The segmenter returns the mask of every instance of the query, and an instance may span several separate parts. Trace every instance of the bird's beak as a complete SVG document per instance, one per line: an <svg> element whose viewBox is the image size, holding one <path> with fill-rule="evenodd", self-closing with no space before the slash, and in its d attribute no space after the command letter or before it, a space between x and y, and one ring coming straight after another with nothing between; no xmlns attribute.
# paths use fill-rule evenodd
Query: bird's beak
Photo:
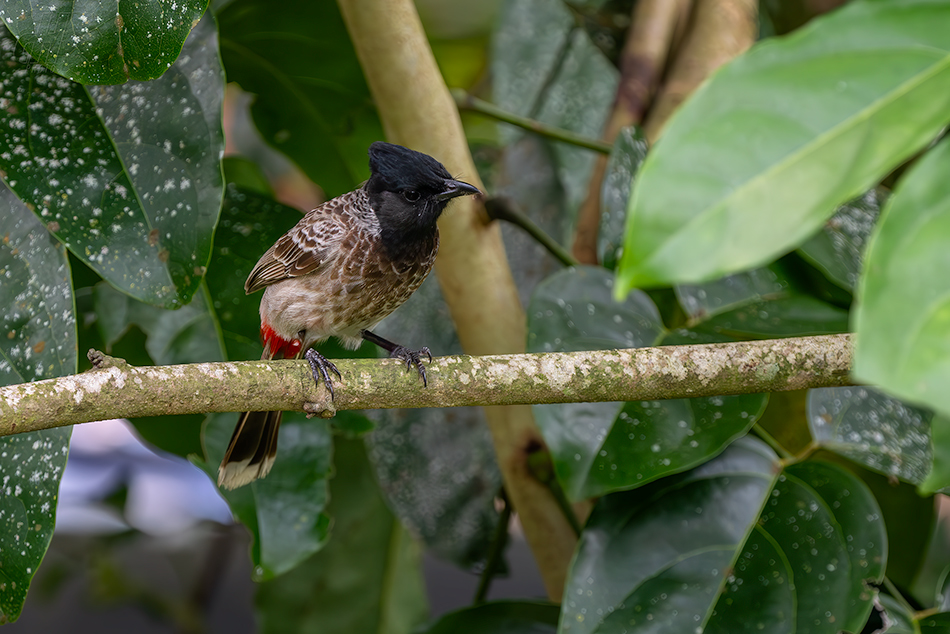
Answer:
<svg viewBox="0 0 950 634"><path fill-rule="evenodd" d="M479 189L465 182L453 180L445 180L443 191L436 195L438 200L442 201L465 195L472 195L481 193Z"/></svg>

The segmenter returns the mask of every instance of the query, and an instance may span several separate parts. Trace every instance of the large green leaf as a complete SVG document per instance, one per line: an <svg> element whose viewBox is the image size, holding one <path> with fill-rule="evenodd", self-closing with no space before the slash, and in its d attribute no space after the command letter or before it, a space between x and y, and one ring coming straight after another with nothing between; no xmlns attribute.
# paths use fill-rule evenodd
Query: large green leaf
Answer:
<svg viewBox="0 0 950 634"><path fill-rule="evenodd" d="M362 632L405 634L424 619L427 611L419 548L386 507L377 488L362 442L336 437L335 442L335 474L330 484L331 499L329 510L334 519L332 537L324 549L292 571L277 579L261 584L256 599L262 633L319 632L323 634L347 634Z"/></svg>
<svg viewBox="0 0 950 634"><path fill-rule="evenodd" d="M187 303L200 284L208 260L223 189L220 164L223 142L220 119L224 80L216 50L216 34L213 21L207 17L194 29L185 46L185 53L159 80L87 88L58 76L30 58L4 28L0 32L0 90L5 105L0 111L0 169L7 184L67 247L113 285L140 300L171 308Z"/></svg>
<svg viewBox="0 0 950 634"><path fill-rule="evenodd" d="M950 414L950 335L950 281L946 274L950 267L950 249L946 248L950 231L950 137L930 150L900 181L885 209L868 249L865 271L860 283L854 321L856 333L853 370L856 378L878 385L894 395Z"/></svg>
<svg viewBox="0 0 950 634"><path fill-rule="evenodd" d="M735 396L620 403L586 403L534 406L535 416L553 456L556 473L567 494L575 500L615 491L640 486L663 476L688 469L719 453L730 442L747 431L764 409L765 397L758 395ZM538 286L529 307L528 351L567 351L722 341L704 334L667 333L652 301L642 292L633 292L621 305L611 299L613 278L609 272L599 267L580 267L555 274Z"/></svg>
<svg viewBox="0 0 950 634"><path fill-rule="evenodd" d="M427 627L416 630L416 634L555 634L560 610L556 604L521 601L496 601L459 610L445 615Z"/></svg>
<svg viewBox="0 0 950 634"><path fill-rule="evenodd" d="M860 631L870 612L872 593L865 583L881 580L886 553L884 530L874 498L863 484L847 472L828 463L808 462L782 469L769 448L748 438L737 441L717 458L689 472L661 480L638 490L607 496L599 503L582 535L565 590L560 632L583 633L681 631L727 632L748 631L838 634L839 630Z"/></svg>
<svg viewBox="0 0 950 634"><path fill-rule="evenodd" d="M631 197L625 246L616 291L620 297L633 287L679 282L697 282L760 265L793 248L818 229L836 207L864 191L933 139L950 118L950 7L940 0L863 0L817 19L789 36L767 40L721 69L685 103L665 128L663 138L646 159Z"/></svg>
<svg viewBox="0 0 950 634"><path fill-rule="evenodd" d="M256 125L268 143L287 155L331 197L352 189L368 176L367 146L384 135L353 47L336 3L301 0L282 3L278 11L269 3L252 0L234 0L217 15L221 37L221 52L230 80L239 83L243 89L257 95L251 109Z"/></svg>
<svg viewBox="0 0 950 634"><path fill-rule="evenodd" d="M66 251L7 188L0 185L0 302L5 308L0 315L0 386L75 374L77 364L77 340L74 302ZM66 462L71 427L0 437L0 623L18 619L30 583L48 548L55 524L59 485Z"/></svg>
<svg viewBox="0 0 950 634"><path fill-rule="evenodd" d="M690 327L697 333L736 339L759 339L826 334L846 332L848 327L848 312L804 293L793 280L795 274L779 262L766 267L732 275L709 282L693 285L680 285L675 288L677 298L690 319Z"/></svg>
<svg viewBox="0 0 950 634"><path fill-rule="evenodd" d="M175 62L189 33L198 22L208 4L208 0L156 0L140 3L121 2L114 0L103 2L61 2L38 3L25 0L10 0L0 7L0 18L34 59L56 73L75 81L86 84L121 84L130 79L145 81L159 77Z"/></svg>

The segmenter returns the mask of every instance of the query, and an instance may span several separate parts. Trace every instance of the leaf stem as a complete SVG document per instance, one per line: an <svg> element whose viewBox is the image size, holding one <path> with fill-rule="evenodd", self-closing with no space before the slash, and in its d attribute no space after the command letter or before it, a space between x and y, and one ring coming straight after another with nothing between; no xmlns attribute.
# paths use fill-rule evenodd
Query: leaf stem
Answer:
<svg viewBox="0 0 950 634"><path fill-rule="evenodd" d="M756 423L752 430L765 442L784 460L790 460L794 458L794 455L790 452L776 439L758 423Z"/></svg>
<svg viewBox="0 0 950 634"><path fill-rule="evenodd" d="M462 89L455 88L450 91L459 109L471 111L526 130L547 138L584 148L604 154L609 154L612 148L611 144L584 136L506 111L493 104L474 96Z"/></svg>
<svg viewBox="0 0 950 634"><path fill-rule="evenodd" d="M882 584L896 601L906 610L909 615L916 615L917 611L907 600L892 581L885 575L883 578Z"/></svg>
<svg viewBox="0 0 950 634"><path fill-rule="evenodd" d="M503 505L489 549L485 566L483 570L473 603L477 604L484 603L493 578L499 567L508 539L508 530L511 517L511 505L503 488L499 495Z"/></svg>
<svg viewBox="0 0 950 634"><path fill-rule="evenodd" d="M526 215L516 208L510 200L503 198L490 198L485 201L485 209L488 216L493 220L504 220L522 229L544 247L548 252L565 266L576 266L580 263L563 247L546 233Z"/></svg>

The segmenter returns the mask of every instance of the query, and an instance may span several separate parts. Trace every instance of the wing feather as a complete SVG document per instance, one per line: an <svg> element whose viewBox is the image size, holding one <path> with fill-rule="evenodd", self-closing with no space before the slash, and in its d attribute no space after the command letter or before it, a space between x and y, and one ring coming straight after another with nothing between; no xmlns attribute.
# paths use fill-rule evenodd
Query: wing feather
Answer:
<svg viewBox="0 0 950 634"><path fill-rule="evenodd" d="M307 275L319 270L329 262L355 218L348 208L355 205L368 204L363 190L356 190L327 202L308 213L303 219L276 242L260 259L251 272L245 284L245 292L249 294L285 279Z"/></svg>

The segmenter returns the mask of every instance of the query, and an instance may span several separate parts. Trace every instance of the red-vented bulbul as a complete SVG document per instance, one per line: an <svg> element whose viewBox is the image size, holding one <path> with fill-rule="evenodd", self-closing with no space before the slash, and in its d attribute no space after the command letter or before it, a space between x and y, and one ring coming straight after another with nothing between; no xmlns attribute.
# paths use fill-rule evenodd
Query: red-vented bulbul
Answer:
<svg viewBox="0 0 950 634"><path fill-rule="evenodd" d="M318 385L322 380L333 397L331 373L340 376L338 368L310 346L334 336L353 350L365 339L385 349L392 357L404 360L409 368L415 365L425 385L426 378L422 355L432 360L428 348L413 351L375 335L370 330L409 298L430 272L439 246L437 220L451 198L480 193L475 186L453 179L441 163L429 156L397 145L375 142L369 147L370 178L360 188L331 200L311 211L263 255L246 280L245 289L248 294L264 288L260 309L264 359L306 357ZM268 474L275 459L281 412L246 412L241 415L219 470L218 484L227 488L242 486Z"/></svg>

